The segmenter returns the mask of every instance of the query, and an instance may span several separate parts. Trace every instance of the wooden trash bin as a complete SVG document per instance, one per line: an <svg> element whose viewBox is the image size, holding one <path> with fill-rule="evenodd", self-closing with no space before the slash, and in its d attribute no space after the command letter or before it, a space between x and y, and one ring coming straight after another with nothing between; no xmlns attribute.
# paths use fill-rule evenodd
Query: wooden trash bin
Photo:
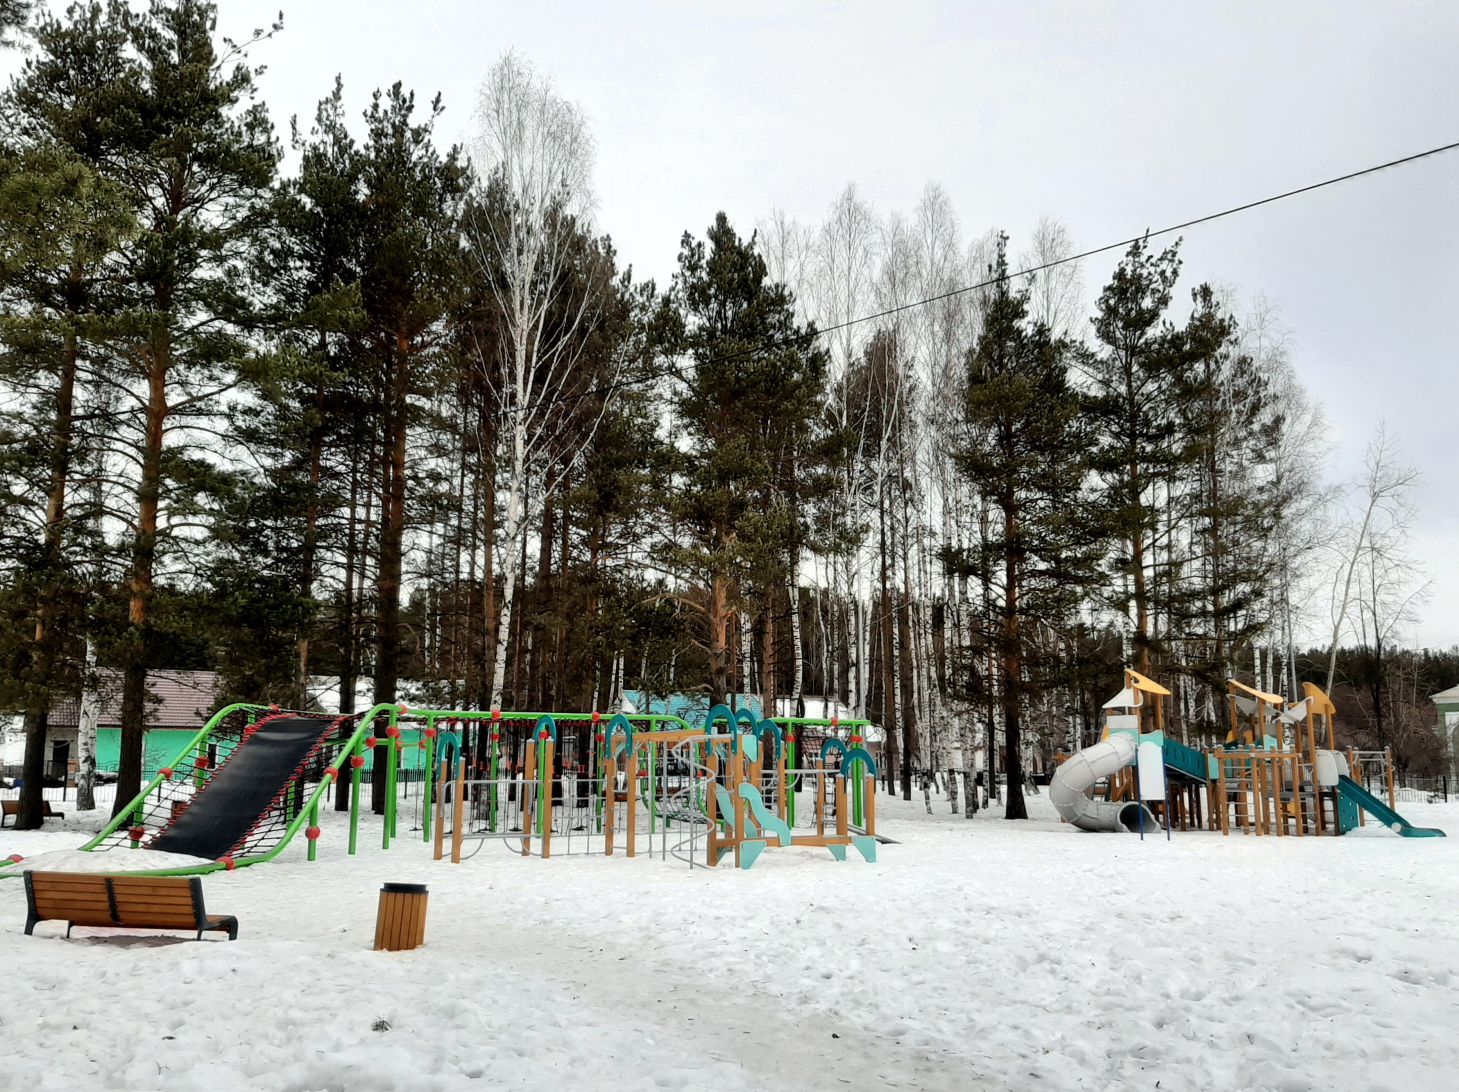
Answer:
<svg viewBox="0 0 1459 1092"><path fill-rule="evenodd" d="M426 884L384 883L379 898L374 949L392 951L411 950L424 943L428 897Z"/></svg>

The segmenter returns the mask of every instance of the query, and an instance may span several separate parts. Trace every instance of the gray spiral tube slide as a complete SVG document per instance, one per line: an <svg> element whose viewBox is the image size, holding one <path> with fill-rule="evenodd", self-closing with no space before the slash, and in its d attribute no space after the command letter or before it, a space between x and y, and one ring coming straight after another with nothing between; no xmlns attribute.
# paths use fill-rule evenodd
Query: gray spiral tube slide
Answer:
<svg viewBox="0 0 1459 1092"><path fill-rule="evenodd" d="M1135 801L1110 802L1093 800L1088 793L1095 783L1134 762L1138 744L1133 734L1117 731L1101 742L1077 752L1057 768L1050 783L1050 798L1061 817L1082 830L1105 832L1138 832L1141 828L1142 811L1147 830L1159 827L1154 817L1142 804Z"/></svg>

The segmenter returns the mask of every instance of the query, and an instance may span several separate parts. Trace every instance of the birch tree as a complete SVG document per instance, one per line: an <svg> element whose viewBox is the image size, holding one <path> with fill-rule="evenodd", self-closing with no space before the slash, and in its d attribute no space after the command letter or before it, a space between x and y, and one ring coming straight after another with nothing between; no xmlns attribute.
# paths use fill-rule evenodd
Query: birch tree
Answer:
<svg viewBox="0 0 1459 1092"><path fill-rule="evenodd" d="M571 274L591 207L590 183L593 149L585 115L517 54L508 52L493 66L478 94L476 157L487 188L469 224L469 242L499 313L501 345L480 348L482 372L492 377L505 496L497 568L502 585L489 698L494 708L501 705L518 575L530 521L529 475L537 468L543 497L552 494L559 467L541 466L556 432L564 399L575 381L586 334L597 323L597 295Z"/></svg>

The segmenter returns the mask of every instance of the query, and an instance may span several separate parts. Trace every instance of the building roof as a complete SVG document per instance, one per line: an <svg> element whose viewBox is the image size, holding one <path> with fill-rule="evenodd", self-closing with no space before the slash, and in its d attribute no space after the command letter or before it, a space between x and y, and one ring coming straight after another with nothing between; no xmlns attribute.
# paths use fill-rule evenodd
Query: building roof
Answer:
<svg viewBox="0 0 1459 1092"><path fill-rule="evenodd" d="M216 707L222 681L216 672L156 669L149 672L147 678L148 699L145 717L146 727L199 729ZM101 708L98 727L115 728L121 725L122 676L120 671L101 667L98 671ZM58 701L50 712L49 723L54 729L79 726L79 695Z"/></svg>
<svg viewBox="0 0 1459 1092"><path fill-rule="evenodd" d="M1454 704L1459 705L1459 686L1455 686L1432 695L1430 700L1436 704Z"/></svg>

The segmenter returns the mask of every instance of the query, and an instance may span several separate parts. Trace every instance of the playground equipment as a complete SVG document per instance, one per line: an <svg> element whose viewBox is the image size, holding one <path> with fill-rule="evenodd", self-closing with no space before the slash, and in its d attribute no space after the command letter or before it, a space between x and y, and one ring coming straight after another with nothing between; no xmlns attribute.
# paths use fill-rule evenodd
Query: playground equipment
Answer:
<svg viewBox="0 0 1459 1092"><path fill-rule="evenodd" d="M719 705L698 729L673 716L616 715L603 721L597 714L538 715L530 737L485 777L469 777L465 759L444 749L435 769L433 797L436 860L449 854L454 864L494 841L522 854L587 853L673 856L694 866L713 866L732 854L738 867L749 868L767 847L821 846L843 861L849 845L871 861L875 856L875 763L856 734L865 723L792 718L764 719ZM797 727L834 731L849 728L851 747L833 736L827 739L816 761L802 769L794 768ZM811 814L799 817L803 825L815 824L815 833L797 834L796 795L809 785L815 802ZM581 764L560 759L563 747L592 760Z"/></svg>
<svg viewBox="0 0 1459 1092"><path fill-rule="evenodd" d="M1302 699L1287 706L1282 697L1230 680L1226 689L1228 729L1224 743L1208 753L1187 746L1166 735L1163 702L1171 692L1136 672L1126 670L1124 690L1105 705L1106 721L1102 741L1065 759L1052 775L1050 797L1063 819L1084 830L1131 832L1155 829L1211 829L1229 835L1233 829L1251 835L1342 834L1361 826L1370 815L1403 837L1443 837L1443 831L1412 826L1394 810L1393 764L1389 751L1339 751L1335 742L1335 707L1325 693L1308 682ZM1387 803L1359 783L1375 781L1387 787ZM1105 799L1094 798L1102 782Z"/></svg>
<svg viewBox="0 0 1459 1092"><path fill-rule="evenodd" d="M713 865L729 849L746 868L757 852L744 849L777 821L795 825L796 787L809 782L828 803L817 807L817 835L793 835L791 844L822 844L842 856L847 843L874 857L874 759L857 745L866 722L788 718L758 721L745 711L713 710L703 729L668 715L619 715L605 720L598 714L411 709L384 703L361 715L336 716L240 702L218 711L83 850L89 852L132 851L197 857L198 864L125 870L154 875L189 875L255 865L276 859L302 831L308 843L307 859L316 860L321 808L348 790L348 854L357 853L362 775L377 761L384 763L383 849L398 839L402 789L424 842L435 841L437 858L449 829L453 861L461 860L463 841L500 842L521 853L612 852L620 836L631 857L644 836L649 850L693 860L700 832L709 829L719 849L704 858ZM797 730L826 732L841 749L842 765L794 770ZM773 736L772 764L780 781L767 784L761 742ZM24 862L6 862L0 876L20 876ZM845 829L826 835L823 823L833 814ZM731 792L730 807L723 809L719 789ZM705 762L725 765L708 778ZM834 736L849 731L851 750ZM768 791L778 812L772 815L764 799Z"/></svg>
<svg viewBox="0 0 1459 1092"><path fill-rule="evenodd" d="M1171 691L1137 672L1125 670L1123 690L1103 706L1107 717L1100 742L1069 757L1056 768L1050 783L1050 798L1063 819L1084 830L1134 833L1158 830L1162 824L1187 829L1201 820L1201 792L1205 784L1205 760L1199 753L1166 735L1164 701ZM1105 782L1105 800L1092 799L1093 789L1100 780Z"/></svg>

